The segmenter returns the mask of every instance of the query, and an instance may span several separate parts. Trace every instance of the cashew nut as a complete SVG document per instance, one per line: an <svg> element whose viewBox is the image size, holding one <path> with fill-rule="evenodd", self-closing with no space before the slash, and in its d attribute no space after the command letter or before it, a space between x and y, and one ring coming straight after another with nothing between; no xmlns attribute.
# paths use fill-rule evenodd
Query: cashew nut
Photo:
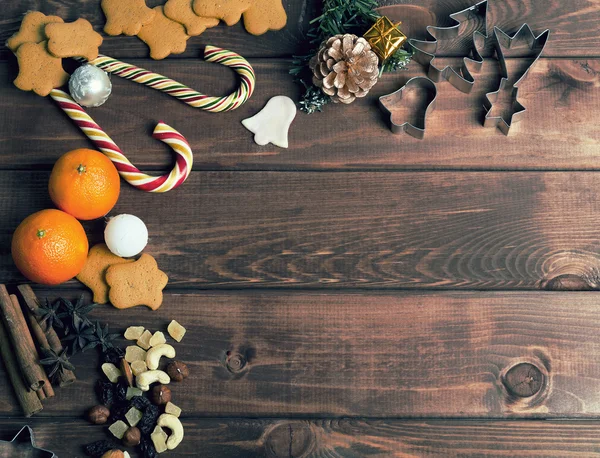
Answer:
<svg viewBox="0 0 600 458"><path fill-rule="evenodd" d="M163 355L169 358L174 358L176 355L175 349L171 345L167 344L160 344L148 350L146 356L146 362L148 369L152 370L156 370L159 366L160 359Z"/></svg>
<svg viewBox="0 0 600 458"><path fill-rule="evenodd" d="M179 445L183 439L184 435L184 431L183 426L179 418L171 414L163 414L158 418L157 425L159 426L168 428L171 432L171 434L167 440L167 447L170 451L174 449Z"/></svg>
<svg viewBox="0 0 600 458"><path fill-rule="evenodd" d="M159 370L153 370L144 372L136 377L136 383L139 389L143 391L148 391L151 384L158 382L162 384L166 384L170 383L170 378L167 373Z"/></svg>

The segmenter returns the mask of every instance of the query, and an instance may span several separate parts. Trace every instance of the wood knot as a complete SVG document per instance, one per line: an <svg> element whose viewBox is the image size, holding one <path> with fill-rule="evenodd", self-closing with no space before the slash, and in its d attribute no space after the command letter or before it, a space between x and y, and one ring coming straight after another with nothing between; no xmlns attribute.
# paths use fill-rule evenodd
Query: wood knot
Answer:
<svg viewBox="0 0 600 458"><path fill-rule="evenodd" d="M242 354L235 352L228 351L226 354L226 359L225 364L227 369L232 373L237 374L243 372L247 366L247 362L246 358Z"/></svg>
<svg viewBox="0 0 600 458"><path fill-rule="evenodd" d="M518 363L507 371L502 380L502 382L510 394L517 397L524 398L533 396L539 392L545 384L545 376L535 365L528 363Z"/></svg>
<svg viewBox="0 0 600 458"><path fill-rule="evenodd" d="M552 291L589 291L595 288L584 278L578 275L568 274L564 274L552 278L542 283L542 289Z"/></svg>
<svg viewBox="0 0 600 458"><path fill-rule="evenodd" d="M315 436L308 424L301 422L294 422L292 423L286 423L275 426L268 435L265 442L265 451L267 457L274 458L299 458L306 457L313 450L315 442Z"/></svg>

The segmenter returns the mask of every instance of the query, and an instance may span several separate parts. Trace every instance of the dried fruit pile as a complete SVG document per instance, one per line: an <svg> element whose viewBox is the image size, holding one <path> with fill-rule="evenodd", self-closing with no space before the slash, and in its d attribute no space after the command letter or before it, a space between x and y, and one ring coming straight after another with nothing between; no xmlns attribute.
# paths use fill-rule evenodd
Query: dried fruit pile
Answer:
<svg viewBox="0 0 600 458"><path fill-rule="evenodd" d="M153 458L166 451L175 449L182 442L184 431L180 418L181 409L171 402L171 390L167 385L172 381L181 383L190 373L184 362L172 361L166 364L163 358L173 359L176 355L175 348L169 344L163 332L157 331L153 333L141 326L132 326L125 331L124 336L126 340L135 340L137 344L128 346L125 350L115 347L104 353L104 361L101 368L106 378L98 381L96 389L100 404L89 410L87 419L94 424L109 424L108 430L113 438L92 443L85 447L86 455L96 458L121 458L129 456L127 452L121 451L120 447L136 447L143 458ZM185 328L173 320L166 330L175 341L180 342L185 334Z"/></svg>

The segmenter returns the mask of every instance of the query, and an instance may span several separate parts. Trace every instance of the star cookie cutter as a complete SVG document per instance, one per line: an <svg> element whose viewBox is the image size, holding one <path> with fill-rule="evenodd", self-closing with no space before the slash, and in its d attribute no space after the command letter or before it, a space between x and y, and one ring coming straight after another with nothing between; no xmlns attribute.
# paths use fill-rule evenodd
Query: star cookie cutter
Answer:
<svg viewBox="0 0 600 458"><path fill-rule="evenodd" d="M486 111L484 122L484 127L497 127L503 134L508 135L512 126L522 120L525 114L526 109L518 100L519 87L528 75L530 70L539 60L547 44L550 32L548 29L536 36L528 24L524 23L518 31L511 36L507 34L497 27L494 28L494 32L496 52L502 76L499 86L497 90L486 94L484 101L484 107ZM516 82L510 83L509 73L507 67L504 49L510 49L515 41L522 41L526 43L535 57L533 61ZM507 120L502 116L491 116L492 109L494 104L498 99L501 93L512 86L512 90L511 97L513 103L511 117Z"/></svg>
<svg viewBox="0 0 600 458"><path fill-rule="evenodd" d="M379 98L379 104L382 111L389 116L390 129L394 134L398 134L405 132L417 139L424 139L426 118L435 108L437 96L437 88L434 82L430 78L419 76L421 77L414 77L407 81L406 84L394 92L384 95ZM401 124L394 122L394 114L392 108L396 105L400 103L407 88L414 86L419 87L427 91L427 105L425 109L423 118L422 125L414 125L408 122L401 123Z"/></svg>
<svg viewBox="0 0 600 458"><path fill-rule="evenodd" d="M435 83L445 80L451 83L455 88L464 93L470 93L473 88L475 81L467 64L472 64L476 71L480 71L484 60L479 50L483 47L487 38L487 11L488 1L484 0L470 7L448 16L456 23L448 27L427 26L427 31L434 41L410 39L409 43L413 49L413 58L418 62L428 67L428 75ZM460 26L464 21L483 21L484 32L477 31L473 32L473 46L468 57L463 58L462 66L458 71L450 65L442 67L436 66L436 53L439 40L446 40L458 37Z"/></svg>
<svg viewBox="0 0 600 458"><path fill-rule="evenodd" d="M57 458L57 455L50 451L38 448L36 446L33 430L28 426L24 426L15 436L11 441L0 441L0 457L6 457L17 458L21 456L30 456L29 454L25 455L20 452L26 449L29 450L36 450L36 457L43 458Z"/></svg>

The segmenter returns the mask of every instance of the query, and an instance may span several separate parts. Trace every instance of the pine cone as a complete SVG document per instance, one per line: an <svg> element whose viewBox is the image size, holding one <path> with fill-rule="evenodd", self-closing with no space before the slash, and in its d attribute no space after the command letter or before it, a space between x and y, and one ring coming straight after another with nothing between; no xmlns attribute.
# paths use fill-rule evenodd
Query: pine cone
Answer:
<svg viewBox="0 0 600 458"><path fill-rule="evenodd" d="M352 102L358 97L364 97L375 84L379 77L378 57L371 49L370 45L364 38L351 34L338 34L323 42L317 54L311 59L309 64L313 74L313 83L318 87L334 101L348 104Z"/></svg>

